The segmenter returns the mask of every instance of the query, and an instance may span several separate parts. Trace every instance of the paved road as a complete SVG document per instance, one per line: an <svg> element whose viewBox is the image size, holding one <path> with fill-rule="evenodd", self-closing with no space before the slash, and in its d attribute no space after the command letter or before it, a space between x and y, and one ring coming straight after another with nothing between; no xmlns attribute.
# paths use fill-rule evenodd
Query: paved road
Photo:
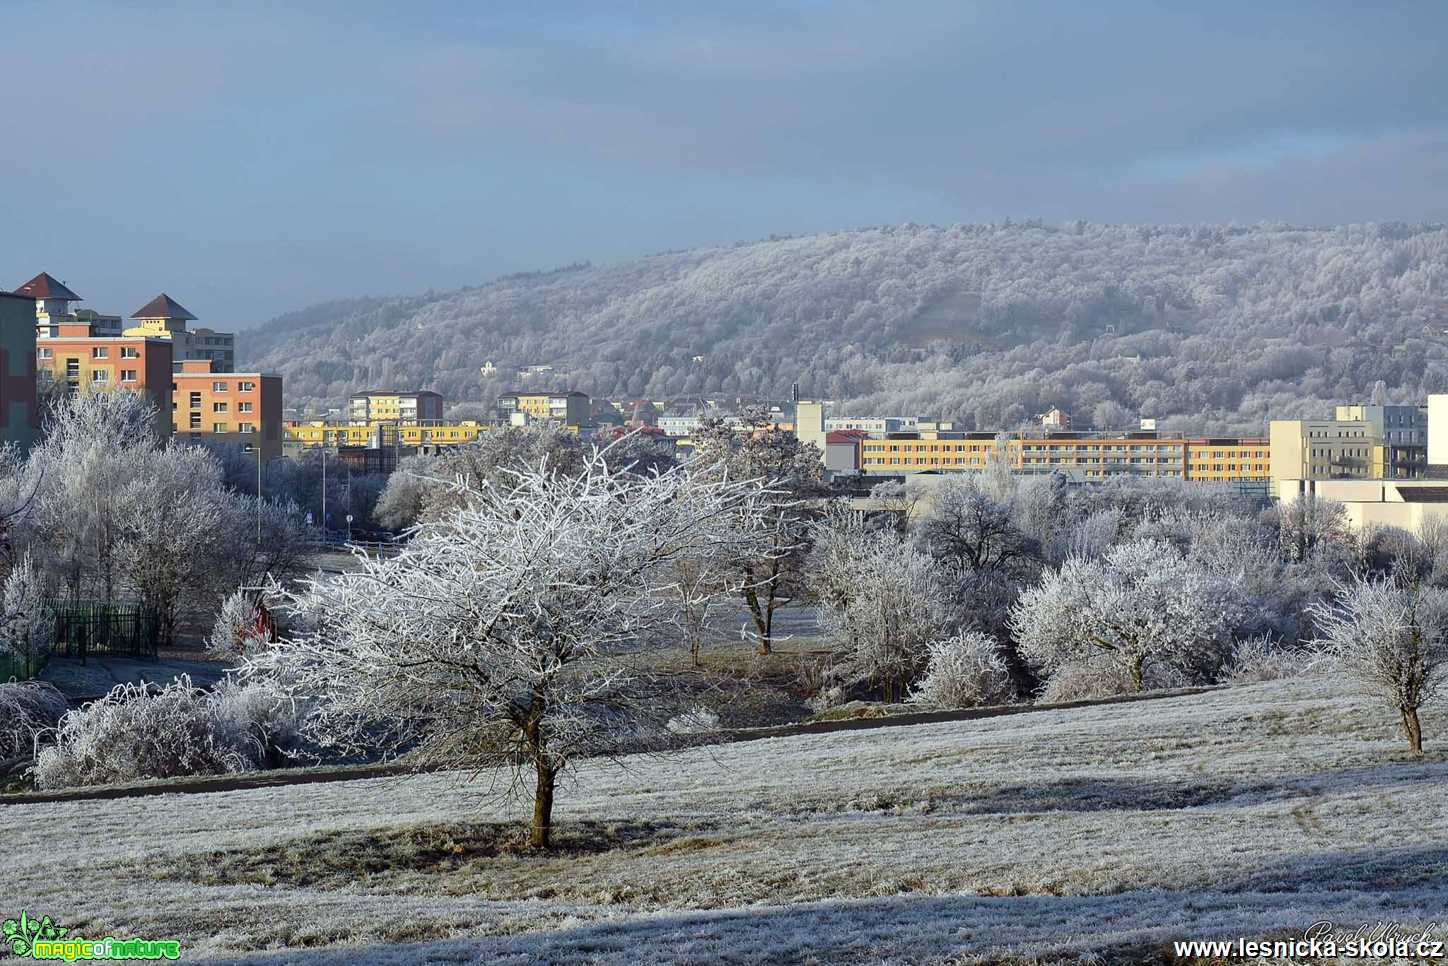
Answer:
<svg viewBox="0 0 1448 966"><path fill-rule="evenodd" d="M53 657L39 678L53 684L69 698L76 699L97 697L108 693L116 684L145 682L166 685L181 675L189 675L194 686L209 688L220 680L225 669L222 664L210 661L163 658L154 661L117 657L102 657L92 656L85 663L73 658Z"/></svg>

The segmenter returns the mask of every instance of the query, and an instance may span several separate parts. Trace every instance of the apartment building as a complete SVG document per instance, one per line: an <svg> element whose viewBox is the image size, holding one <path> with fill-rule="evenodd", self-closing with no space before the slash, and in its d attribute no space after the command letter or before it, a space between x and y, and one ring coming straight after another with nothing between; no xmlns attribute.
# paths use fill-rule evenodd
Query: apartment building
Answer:
<svg viewBox="0 0 1448 966"><path fill-rule="evenodd" d="M123 389L146 392L157 407L159 432L166 434L171 432L173 344L170 340L152 337L130 336L114 337L94 335L89 323L76 320L57 324L48 322L46 328L56 333L37 340L34 352L37 369L48 372L51 379L66 385L70 391Z"/></svg>
<svg viewBox="0 0 1448 966"><path fill-rule="evenodd" d="M0 439L29 449L38 434L39 420L35 345L36 330L33 324L35 310L33 296L0 292Z"/></svg>
<svg viewBox="0 0 1448 966"><path fill-rule="evenodd" d="M1427 464L1428 406L1404 405L1338 405L1335 410L1335 419L1339 421L1359 421L1368 423L1382 447L1382 452L1376 455L1381 465L1380 479L1418 478L1424 475Z"/></svg>
<svg viewBox="0 0 1448 966"><path fill-rule="evenodd" d="M1274 481L1292 479L1369 479L1382 477L1380 442L1375 426L1368 420L1299 420L1271 420L1269 427L1271 458L1271 477Z"/></svg>
<svg viewBox="0 0 1448 966"><path fill-rule="evenodd" d="M187 323L198 318L164 292L132 314L131 319L139 324L126 329L123 334L127 336L144 336L171 340L175 345L173 356L176 361L205 361L211 363L214 372L232 372L235 367L235 335L206 328L188 329Z"/></svg>
<svg viewBox="0 0 1448 966"><path fill-rule="evenodd" d="M569 427L577 428L589 425L589 417L591 410L591 398L586 394L578 391L563 390L544 392L510 392L499 395L497 412L500 422L520 425L535 421L550 422Z"/></svg>
<svg viewBox="0 0 1448 966"><path fill-rule="evenodd" d="M924 432L889 435L881 439L870 438L859 440L860 469L865 473L884 474L983 469L994 459L1003 459L1014 472L1028 474L1061 472L1088 481L1118 475L1223 482L1265 482L1270 476L1270 447L1266 439L1189 439L1178 435L1138 432L1119 434L1063 433L1000 439L993 433Z"/></svg>
<svg viewBox="0 0 1448 966"><path fill-rule="evenodd" d="M489 430L488 426L473 420L455 422L433 421L394 424L386 423L361 424L320 421L285 421L283 428L284 449L289 452L321 447L336 448L345 446L378 448L399 445L405 447L452 446L474 442Z"/></svg>
<svg viewBox="0 0 1448 966"><path fill-rule="evenodd" d="M259 451L264 460L282 455L282 377L274 374L221 372L213 369L213 363L207 360L184 360L169 377L168 382L173 391L174 405L168 408L173 414L174 431L196 442L237 444L250 451Z"/></svg>
<svg viewBox="0 0 1448 966"><path fill-rule="evenodd" d="M1208 482L1266 481L1270 479L1271 463L1270 443L1267 438L1194 438L1185 441L1184 479Z"/></svg>
<svg viewBox="0 0 1448 966"><path fill-rule="evenodd" d="M14 290L14 295L33 301L33 320L37 338L47 338L59 334L58 327L65 324L74 324L77 320L70 303L80 301L81 297L47 272L42 272Z"/></svg>
<svg viewBox="0 0 1448 966"><path fill-rule="evenodd" d="M364 426L373 422L383 421L403 423L438 422L443 421L444 397L436 392L423 390L403 392L388 390L372 390L352 394L349 398L348 417L350 422Z"/></svg>

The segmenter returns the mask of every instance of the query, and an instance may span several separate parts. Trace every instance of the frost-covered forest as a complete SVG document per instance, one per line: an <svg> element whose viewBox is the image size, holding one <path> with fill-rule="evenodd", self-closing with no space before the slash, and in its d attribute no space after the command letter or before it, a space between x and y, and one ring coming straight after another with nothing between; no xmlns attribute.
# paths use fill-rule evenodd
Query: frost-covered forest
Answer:
<svg viewBox="0 0 1448 966"><path fill-rule="evenodd" d="M456 400L480 399L510 383L518 366L552 365L553 380L598 395L673 397L702 394L784 397L797 380L806 394L839 400L843 411L936 414L982 428L1010 427L1055 404L1104 426L1151 414L1169 428L1214 432L1261 432L1268 417L1321 413L1340 401L1365 398L1382 379L1392 401L1409 401L1448 386L1448 227L1362 224L1335 228L1005 224L940 227L902 225L663 254L609 267L581 266L505 278L481 287L415 297L341 299L280 317L242 338L244 363L285 374L289 403L335 403L352 390L379 385L433 388ZM498 376L484 381L478 369L491 360Z"/></svg>

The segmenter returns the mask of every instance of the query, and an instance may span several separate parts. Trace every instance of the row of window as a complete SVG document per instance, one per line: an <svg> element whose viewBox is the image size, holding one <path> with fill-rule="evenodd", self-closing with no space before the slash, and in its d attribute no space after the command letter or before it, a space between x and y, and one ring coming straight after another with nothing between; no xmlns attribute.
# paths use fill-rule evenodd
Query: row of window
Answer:
<svg viewBox="0 0 1448 966"><path fill-rule="evenodd" d="M136 359L140 357L139 350L135 347L124 346L120 348L120 359ZM90 358L95 359L109 359L109 347L92 347ZM54 359L54 351L52 347L41 347L37 349L38 359ZM78 357L68 357L68 363L78 361Z"/></svg>
<svg viewBox="0 0 1448 966"><path fill-rule="evenodd" d="M202 425L201 412L192 412L188 422L188 431L197 432L202 431ZM244 434L256 433L256 427L254 423L241 422L236 425L236 432ZM211 433L224 434L232 431L226 422L214 422L211 427Z"/></svg>

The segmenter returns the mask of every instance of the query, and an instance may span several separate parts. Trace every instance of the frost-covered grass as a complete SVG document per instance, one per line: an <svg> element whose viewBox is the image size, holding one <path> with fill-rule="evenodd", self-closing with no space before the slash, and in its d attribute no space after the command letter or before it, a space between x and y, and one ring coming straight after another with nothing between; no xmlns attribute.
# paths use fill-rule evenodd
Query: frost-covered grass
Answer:
<svg viewBox="0 0 1448 966"><path fill-rule="evenodd" d="M671 759L585 764L576 786L561 790L555 817L594 844L547 856L475 847L490 838L477 824L520 819L521 806L487 800L478 786L444 774L184 796L0 807L7 852L6 904L50 915L76 932L177 936L196 958L310 962L554 962L777 961L933 962L952 957L1041 957L1160 944L1172 938L1266 934L1329 919L1347 927L1382 920L1448 922L1447 721L1442 713L1425 716L1428 754L1409 760L1389 713L1344 696L1330 679L1271 682L1170 699L958 722L763 740L689 750ZM285 857L317 866L303 883Z"/></svg>

